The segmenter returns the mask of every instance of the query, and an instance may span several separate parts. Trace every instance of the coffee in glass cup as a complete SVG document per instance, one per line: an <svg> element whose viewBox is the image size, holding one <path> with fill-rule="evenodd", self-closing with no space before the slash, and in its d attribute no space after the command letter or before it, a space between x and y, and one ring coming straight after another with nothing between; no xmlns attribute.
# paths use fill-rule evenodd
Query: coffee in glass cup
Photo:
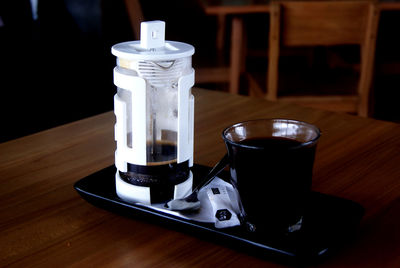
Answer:
<svg viewBox="0 0 400 268"><path fill-rule="evenodd" d="M303 221L304 211L311 189L313 168L316 146L320 136L320 131L316 126L300 121L284 119L262 119L238 123L226 128L222 133L227 149L232 180L236 185L248 221L256 226L257 230L279 232L292 232L300 229Z"/></svg>

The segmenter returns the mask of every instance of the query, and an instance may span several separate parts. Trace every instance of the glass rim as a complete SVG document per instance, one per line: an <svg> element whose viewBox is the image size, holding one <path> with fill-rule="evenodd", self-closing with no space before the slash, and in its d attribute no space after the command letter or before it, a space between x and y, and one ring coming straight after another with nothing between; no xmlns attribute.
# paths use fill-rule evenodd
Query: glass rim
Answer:
<svg viewBox="0 0 400 268"><path fill-rule="evenodd" d="M291 150L309 146L315 144L319 139L321 135L321 133L320 129L316 126L312 124L302 121L292 119L274 118L266 118L264 119L256 119L239 122L225 128L222 132L222 137L224 141L232 145L233 145L244 148L253 149L259 149L257 150L265 149L265 147L259 146L249 145L245 145L231 140L226 137L226 133L230 130L239 126L258 121L261 122L263 121L268 122L282 122L298 124L312 128L315 131L316 135L314 138L304 142L302 142L298 145L288 148Z"/></svg>

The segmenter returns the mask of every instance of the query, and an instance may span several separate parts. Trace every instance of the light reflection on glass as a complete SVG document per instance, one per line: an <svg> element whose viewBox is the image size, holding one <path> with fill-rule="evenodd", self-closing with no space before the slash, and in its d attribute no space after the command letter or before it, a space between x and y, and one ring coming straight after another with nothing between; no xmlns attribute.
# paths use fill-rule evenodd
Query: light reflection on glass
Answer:
<svg viewBox="0 0 400 268"><path fill-rule="evenodd" d="M246 135L247 133L246 128L244 126L240 126L235 129L236 130L235 132L237 133L235 133L237 136L237 141L239 141L245 139L247 135Z"/></svg>
<svg viewBox="0 0 400 268"><path fill-rule="evenodd" d="M310 127L309 124L293 120L277 119L273 120L266 120L261 123L259 122L263 120L257 121L250 121L237 124L229 128L225 134L225 138L233 142L239 142L245 139L248 139L264 137L281 137L285 138L294 139L301 142L308 142L318 137L319 133L318 129Z"/></svg>
<svg viewBox="0 0 400 268"><path fill-rule="evenodd" d="M272 136L279 137L288 137L288 138L292 137L292 138L296 137L298 132L299 132L299 126L295 124L291 123L283 122L275 122L273 126Z"/></svg>

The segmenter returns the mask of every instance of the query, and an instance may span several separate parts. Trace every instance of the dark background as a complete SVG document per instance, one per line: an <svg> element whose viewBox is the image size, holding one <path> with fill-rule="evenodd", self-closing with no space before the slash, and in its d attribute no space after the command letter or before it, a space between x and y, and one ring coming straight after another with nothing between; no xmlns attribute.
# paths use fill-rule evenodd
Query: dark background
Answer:
<svg viewBox="0 0 400 268"><path fill-rule="evenodd" d="M38 19L33 21L29 0L0 1L0 14L3 23L0 27L0 51L1 129L0 142L2 142L113 109L113 96L116 90L112 80L112 70L115 65L115 58L111 53L111 46L118 42L134 40L133 34L123 0L39 0ZM193 61L194 69L207 58L211 63L215 57L215 18L205 16L196 1L174 0L170 1L156 0L141 1L145 20L159 19L166 21L166 39L186 42L195 46L196 52ZM398 98L400 94L400 57L399 46L400 11L385 11L381 17L377 44L375 76L373 88L374 96L374 117L382 120L400 121ZM252 32L252 28L260 30L256 25L260 20L265 21L265 37L268 36L268 15L261 15L247 21L249 36L249 47L266 46L266 39ZM198 85L212 89L227 90L225 85Z"/></svg>

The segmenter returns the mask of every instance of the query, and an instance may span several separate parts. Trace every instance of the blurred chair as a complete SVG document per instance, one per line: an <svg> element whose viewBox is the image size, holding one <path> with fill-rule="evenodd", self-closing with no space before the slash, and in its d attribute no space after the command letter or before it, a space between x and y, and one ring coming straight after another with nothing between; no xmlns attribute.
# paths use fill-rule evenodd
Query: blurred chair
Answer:
<svg viewBox="0 0 400 268"><path fill-rule="evenodd" d="M379 14L375 2L358 0L350 1L283 1L271 1L269 44L269 56L266 99L274 101L280 99L301 104L307 106L354 113L364 117L368 116L369 106L369 100L374 64L375 47ZM278 97L278 64L281 46L289 47L300 46L334 46L337 45L360 45L360 73L356 95L306 96Z"/></svg>
<svg viewBox="0 0 400 268"><path fill-rule="evenodd" d="M219 83L227 84L229 89L231 86L231 80L230 67L225 62L223 53L220 50L210 53L209 49L206 49L206 45L201 47L196 47L195 64L199 62L200 66L198 65L194 66L196 70L195 80L196 84L221 84ZM169 14L167 10L153 11L152 14L148 14L147 15L145 6L150 4L152 8L157 7L157 9L164 9L162 4L160 8L160 0L146 3L139 0L124 0L126 9L130 22L134 37L136 40L140 40L140 23L145 20L150 20L153 18L164 20L167 22L167 32L168 36L172 36L168 29L171 29L170 20L167 16L175 16L170 14ZM192 22L188 21L180 26L183 29L187 28L189 24L193 22L198 15L206 16L201 10L201 8L195 0L192 4L186 3L185 8L191 14ZM206 50L206 55L197 55L201 49ZM182 29L182 33L185 33L186 39L190 33ZM162 12L163 16L157 16L157 12ZM200 25L203 21L200 23L195 21L196 24ZM182 41L180 38L175 41ZM182 18L182 22L184 22L185 18ZM172 9L174 7L168 4ZM174 3L179 6L178 2ZM182 4L185 0L181 0ZM211 40L210 43L214 44Z"/></svg>

